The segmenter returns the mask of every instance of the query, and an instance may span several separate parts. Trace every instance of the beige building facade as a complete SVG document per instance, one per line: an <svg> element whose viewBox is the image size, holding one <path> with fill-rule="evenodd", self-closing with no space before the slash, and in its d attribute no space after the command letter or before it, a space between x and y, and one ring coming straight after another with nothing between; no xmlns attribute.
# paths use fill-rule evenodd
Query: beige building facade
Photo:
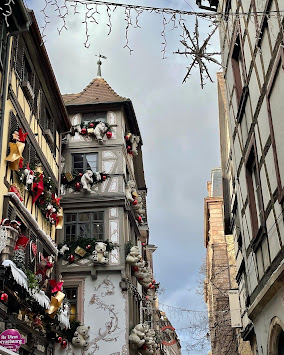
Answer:
<svg viewBox="0 0 284 355"><path fill-rule="evenodd" d="M240 330L244 340L249 340L254 354L271 355L283 354L284 349L283 286L284 266L283 183L284 179L283 148L284 127L283 122L284 58L283 35L283 2L278 0L262 0L242 1L210 1L211 8L225 13L219 23L224 82L219 76L219 104L222 103L222 93L228 103L218 108L222 114L220 121L222 156L222 170L223 184L225 233L233 235L237 269L236 277L239 291L241 325Z"/></svg>

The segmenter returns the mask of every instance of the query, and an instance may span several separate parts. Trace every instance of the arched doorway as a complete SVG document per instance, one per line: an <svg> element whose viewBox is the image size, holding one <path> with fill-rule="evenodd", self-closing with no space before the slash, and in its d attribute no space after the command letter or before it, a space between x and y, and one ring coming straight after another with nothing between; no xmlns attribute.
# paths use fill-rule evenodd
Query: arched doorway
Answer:
<svg viewBox="0 0 284 355"><path fill-rule="evenodd" d="M282 321L277 317L276 317L272 319L270 326L269 336L268 343L268 355L284 355L284 325Z"/></svg>

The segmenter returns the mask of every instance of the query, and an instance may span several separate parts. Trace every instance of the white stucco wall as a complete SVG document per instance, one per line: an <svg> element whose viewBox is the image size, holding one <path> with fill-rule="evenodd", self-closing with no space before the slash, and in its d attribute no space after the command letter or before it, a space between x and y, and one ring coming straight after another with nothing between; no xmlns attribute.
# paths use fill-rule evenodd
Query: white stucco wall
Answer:
<svg viewBox="0 0 284 355"><path fill-rule="evenodd" d="M98 278L93 281L90 275L85 279L84 302L84 325L90 326L89 335L89 346L85 351L70 344L64 350L57 344L55 355L89 355L93 354L100 355L128 355L128 328L127 293L122 291L119 285L121 278L120 274L98 273Z"/></svg>

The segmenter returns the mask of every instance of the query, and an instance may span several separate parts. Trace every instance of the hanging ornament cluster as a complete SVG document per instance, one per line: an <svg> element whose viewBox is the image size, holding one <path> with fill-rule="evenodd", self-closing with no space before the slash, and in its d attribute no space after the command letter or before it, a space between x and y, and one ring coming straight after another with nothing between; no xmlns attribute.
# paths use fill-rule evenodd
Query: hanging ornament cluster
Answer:
<svg viewBox="0 0 284 355"><path fill-rule="evenodd" d="M33 168L29 162L24 162L22 158L19 164L19 168L18 175L20 182L24 185L26 190L32 195L32 203L37 205L45 217L47 221L57 226L60 220L58 216L61 210L60 203L60 198L56 198L56 186L51 177L44 175L42 171L41 166L34 164Z"/></svg>
<svg viewBox="0 0 284 355"><path fill-rule="evenodd" d="M20 163L23 158L23 156L22 155L25 147L25 143L27 135L27 133L23 133L22 129L20 127L19 131L15 131L12 135L12 140L9 144L10 151L9 155L4 159L9 162L9 166L11 170L13 170L18 171Z"/></svg>
<svg viewBox="0 0 284 355"><path fill-rule="evenodd" d="M140 136L137 136L131 133L127 133L125 136L126 146L127 153L133 155L133 156L137 156L138 154L138 145L140 141Z"/></svg>
<svg viewBox="0 0 284 355"><path fill-rule="evenodd" d="M101 144L103 141L103 137L106 135L107 138L110 139L112 138L112 128L109 124L105 122L95 121L89 121L87 125L83 123L81 124L81 128L79 132L81 135L86 136L86 135L95 137Z"/></svg>
<svg viewBox="0 0 284 355"><path fill-rule="evenodd" d="M72 172L74 173L69 172L63 173L61 177L61 183L64 187L73 189L75 191L79 192L81 191L92 192L91 187L99 183L105 181L108 177L109 179L110 175L105 173L106 172L93 172L92 170L88 170L83 174L84 173L79 173L76 171Z"/></svg>
<svg viewBox="0 0 284 355"><path fill-rule="evenodd" d="M132 268L132 274L136 277L138 282L143 286L146 292L146 299L152 301L156 299L156 291L159 287L159 284L154 280L152 270L150 267L146 266L146 262L145 262L140 254L139 247L137 246L132 246L129 251L126 257L126 261Z"/></svg>
<svg viewBox="0 0 284 355"><path fill-rule="evenodd" d="M142 218L145 214L145 209L143 209L143 204L142 197L138 195L137 191L136 190L136 186L135 181L131 180L129 180L126 185L125 190L126 197L131 204L136 219L139 224L143 224L143 218Z"/></svg>
<svg viewBox="0 0 284 355"><path fill-rule="evenodd" d="M103 241L96 241L92 238L78 238L75 242L63 243L59 244L58 249L62 252L59 252L59 257L62 256L64 260L68 260L70 264L71 263L75 262L84 258L92 258L93 261L93 256L96 251L96 246L99 242L105 244L106 248L105 252L110 252L119 246L119 244L111 242L107 240Z"/></svg>
<svg viewBox="0 0 284 355"><path fill-rule="evenodd" d="M139 351L139 353L143 354L154 354L159 347L159 343L158 338L156 335L156 331L155 330L150 328L147 324L143 323L145 324L137 324L132 330L129 336L129 341L132 347L133 348Z"/></svg>

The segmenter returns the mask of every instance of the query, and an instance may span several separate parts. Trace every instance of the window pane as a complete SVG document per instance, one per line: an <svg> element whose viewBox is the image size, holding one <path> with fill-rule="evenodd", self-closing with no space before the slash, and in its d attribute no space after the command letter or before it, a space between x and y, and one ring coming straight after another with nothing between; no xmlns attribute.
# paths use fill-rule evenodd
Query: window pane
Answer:
<svg viewBox="0 0 284 355"><path fill-rule="evenodd" d="M66 223L71 222L75 222L76 220L76 214L71 214L71 213L69 214L65 214L65 219Z"/></svg>
<svg viewBox="0 0 284 355"><path fill-rule="evenodd" d="M101 223L95 223L97 224L93 224L93 238L96 240L101 240L105 239L103 237L103 224Z"/></svg>
<svg viewBox="0 0 284 355"><path fill-rule="evenodd" d="M106 122L106 112L99 112L101 113L96 113L95 116L95 121L98 122L96 121Z"/></svg>
<svg viewBox="0 0 284 355"><path fill-rule="evenodd" d="M81 213L78 215L78 219L80 222L84 222L89 221L89 213Z"/></svg>
<svg viewBox="0 0 284 355"><path fill-rule="evenodd" d="M73 169L78 171L79 172L83 172L84 170L84 158L83 154L74 154L73 157Z"/></svg>
<svg viewBox="0 0 284 355"><path fill-rule="evenodd" d="M88 170L92 170L94 172L98 171L97 170L97 154L87 154L86 156L87 168Z"/></svg>
<svg viewBox="0 0 284 355"><path fill-rule="evenodd" d="M103 221L104 219L104 212L94 212L93 215L93 221Z"/></svg>
<svg viewBox="0 0 284 355"><path fill-rule="evenodd" d="M86 113L82 115L82 121L83 125L85 125L92 121L94 121L95 117L95 114L93 113Z"/></svg>
<svg viewBox="0 0 284 355"><path fill-rule="evenodd" d="M66 225L65 228L65 240L68 242L74 241L76 238L76 225Z"/></svg>
<svg viewBox="0 0 284 355"><path fill-rule="evenodd" d="M82 238L90 238L91 233L90 232L90 224L88 223L81 224L83 223L79 224L79 236Z"/></svg>

